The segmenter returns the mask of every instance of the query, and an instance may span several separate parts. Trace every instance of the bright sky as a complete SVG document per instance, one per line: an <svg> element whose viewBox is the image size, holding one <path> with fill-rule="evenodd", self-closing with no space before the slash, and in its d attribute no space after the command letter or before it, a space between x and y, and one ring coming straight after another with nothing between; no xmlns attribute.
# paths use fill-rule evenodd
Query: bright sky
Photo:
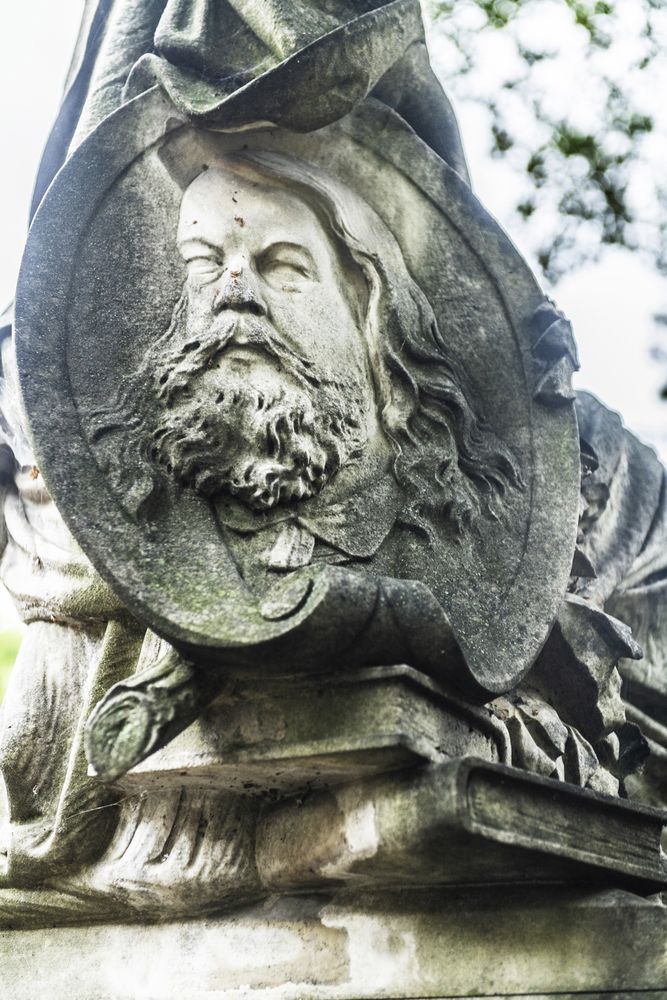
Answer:
<svg viewBox="0 0 667 1000"><path fill-rule="evenodd" d="M563 280L552 293L574 324L583 363L578 385L589 388L624 416L626 423L648 442L655 444L667 461L667 406L656 399L662 373L649 354L655 333L650 317L665 305L666 283L636 255L611 249L598 264L583 267ZM57 110L82 8L82 0L24 0L20 3L6 3L0 15L0 121L3 151L0 161L0 305L12 297L24 238L32 184L42 147ZM530 246L521 246L520 236L511 222L511 211L521 179L488 153L488 122L478 104L463 102L456 105L476 192L530 259ZM540 84L558 100L576 101L586 84L575 49L568 45L554 76L545 75ZM513 53L501 40L483 53L488 81L505 71ZM435 34L431 41L435 69L445 73L446 47ZM548 36L556 46L562 27L555 1ZM623 71L622 61L606 68L610 73ZM664 102L664 88L656 88L656 99ZM624 8L631 18L632 0L625 0ZM657 142L667 142L664 132Z"/></svg>

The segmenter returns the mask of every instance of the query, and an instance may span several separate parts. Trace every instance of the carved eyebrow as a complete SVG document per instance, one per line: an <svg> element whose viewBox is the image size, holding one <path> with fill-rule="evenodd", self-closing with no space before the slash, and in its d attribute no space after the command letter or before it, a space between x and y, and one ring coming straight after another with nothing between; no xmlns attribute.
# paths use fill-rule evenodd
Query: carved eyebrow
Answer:
<svg viewBox="0 0 667 1000"><path fill-rule="evenodd" d="M218 257L222 252L222 248L202 238L197 237L195 238L188 238L178 243L178 247L179 251L184 258L190 255L202 255L203 251L208 256L214 256Z"/></svg>
<svg viewBox="0 0 667 1000"><path fill-rule="evenodd" d="M296 254L300 257L304 258L310 268L316 273L317 269L313 255L305 246L287 241L278 241L270 244L258 255L260 259L268 258L275 254L278 255L283 252Z"/></svg>

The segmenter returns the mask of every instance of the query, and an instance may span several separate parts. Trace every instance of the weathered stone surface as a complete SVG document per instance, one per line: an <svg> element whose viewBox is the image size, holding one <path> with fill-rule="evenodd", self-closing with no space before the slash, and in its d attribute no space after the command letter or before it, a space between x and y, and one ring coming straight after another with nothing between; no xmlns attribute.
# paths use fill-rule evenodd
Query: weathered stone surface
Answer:
<svg viewBox="0 0 667 1000"><path fill-rule="evenodd" d="M526 774L518 770L469 758L333 787L330 791L306 792L281 801L276 787L259 796L254 786L248 798L219 791L214 775L203 773L200 787L188 772L163 772L162 781L129 789L120 800L115 835L94 865L45 870L26 871L22 888L0 889L0 925L19 928L111 920L159 920L239 909L251 901L297 891L316 894L344 888L378 892L448 886L562 884L612 885L647 894L667 886L667 871L660 846L664 814Z"/></svg>
<svg viewBox="0 0 667 1000"><path fill-rule="evenodd" d="M546 900L543 886L531 892L506 887L498 890L361 896L353 898L289 897L232 917L152 925L122 924L0 933L4 995L15 1000L30 1000L41 994L53 1000L149 1000L249 1000L373 1000L393 997L424 998L556 995L631 996L643 989L661 997L667 989L667 967L664 944L667 922L665 907L656 900L645 900L625 892L551 887Z"/></svg>
<svg viewBox="0 0 667 1000"><path fill-rule="evenodd" d="M223 692L194 724L162 750L153 754L118 780L118 786L127 791L168 787L176 781L196 787L224 788L246 794L276 796L279 792L306 793L318 788L349 783L365 777L465 756L474 756L493 761L508 759L508 736L499 722L485 709L472 707L444 692L432 680L406 666L366 669L322 677L290 677L280 680L228 681Z"/></svg>
<svg viewBox="0 0 667 1000"><path fill-rule="evenodd" d="M283 891L346 884L358 887L427 886L575 880L621 883L648 892L667 887L667 868L660 846L664 814L657 810L644 809L523 774L515 769L468 759L390 778L372 780L269 808L258 822L256 857L260 878L267 887Z"/></svg>
<svg viewBox="0 0 667 1000"><path fill-rule="evenodd" d="M7 540L0 571L30 628L3 708L0 761L8 809L0 811L0 924L0 961L11 996L338 998L600 994L666 990L663 902L650 894L664 886L663 814L622 801L627 793L664 805L667 744L665 645L667 502L664 469L599 402L571 390L578 359L571 326L540 290L519 254L471 193L454 117L428 66L417 0L90 0L65 103L44 160L18 293L13 340L3 320L0 477Z"/></svg>
<svg viewBox="0 0 667 1000"><path fill-rule="evenodd" d="M290 75L290 57L332 30L338 30L334 46L329 38L311 51L309 69L329 71L332 51L337 51L339 99L351 101L367 92L369 83L377 82L372 94L397 111L433 149L463 177L468 176L455 115L430 66L416 1L386 4L383 0L365 0L361 4L340 0L329 1L325 12L320 3L302 2L269 3L220 0L214 5L182 0L145 0L140 4L127 0L117 3L110 15L110 3L88 1L67 85L66 98L41 163L33 200L33 215L54 176L67 155L70 142L75 146L106 116L141 91L147 76L170 77L185 101L198 87L213 106L243 85L280 66L284 85L276 86L275 72L269 79L273 91L281 92L283 106L288 104L284 74ZM327 104L338 112L330 87L311 73L310 92L299 110L302 114L321 117ZM405 52L390 68L384 51L370 51L368 25L373 18L362 18L355 26L355 17L378 10L375 18L394 53ZM256 86L245 89L242 99L255 120L268 116L257 107ZM387 29L396 28L398 14L407 11L410 21L392 38ZM280 114L281 109L263 79L259 84ZM202 78L202 71L217 82L220 90ZM341 40L351 51L340 57ZM133 72L136 63L142 63L140 72ZM382 66L389 70L380 78Z"/></svg>

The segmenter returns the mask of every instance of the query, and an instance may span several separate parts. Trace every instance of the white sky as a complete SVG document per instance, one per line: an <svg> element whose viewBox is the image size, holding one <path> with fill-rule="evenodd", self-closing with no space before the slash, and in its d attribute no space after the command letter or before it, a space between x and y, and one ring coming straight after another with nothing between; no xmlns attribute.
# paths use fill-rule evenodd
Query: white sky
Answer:
<svg viewBox="0 0 667 1000"><path fill-rule="evenodd" d="M0 161L0 305L12 298L26 227L31 190L40 153L58 106L81 12L82 0L5 0L0 15L0 134L3 146ZM552 293L574 324L583 366L577 384L592 390L623 415L627 424L649 443L653 443L667 460L667 404L658 403L657 392L662 376L658 365L648 359L653 338L652 314L664 306L667 293L664 280L636 255L611 249L598 264L586 266L564 279ZM511 211L521 179L509 173L507 165L489 157L487 120L478 106L462 103L457 107L475 190L483 202L520 244L516 228L511 223ZM498 60L512 59L511 52L504 53L502 41L485 53L488 74L501 69ZM558 79L541 81L544 87L554 87L554 101L574 98L563 91L562 65ZM549 31L557 43L557 16ZM432 44L435 64L438 69L438 42ZM633 0L624 0L629 9ZM528 246L521 248L530 257Z"/></svg>
<svg viewBox="0 0 667 1000"><path fill-rule="evenodd" d="M64 82L83 7L81 0L5 0L0 9L0 140L2 147L0 162L0 302L3 306L12 296L25 235L33 182L42 149L59 106Z"/></svg>

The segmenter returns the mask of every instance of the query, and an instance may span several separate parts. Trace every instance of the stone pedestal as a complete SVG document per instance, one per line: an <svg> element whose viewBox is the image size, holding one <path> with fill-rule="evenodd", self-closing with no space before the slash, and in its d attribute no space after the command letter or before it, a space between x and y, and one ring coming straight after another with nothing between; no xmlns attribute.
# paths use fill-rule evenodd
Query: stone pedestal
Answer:
<svg viewBox="0 0 667 1000"><path fill-rule="evenodd" d="M199 919L144 917L130 909L109 920L102 892L97 903L83 885L39 890L4 890L0 895L1 1000L217 1000L379 1000L383 998L519 997L667 995L667 911L661 894L667 886L667 870L660 844L665 814L492 763L464 759L361 780L272 803L268 798L259 816L254 845L257 888L246 900L209 901Z"/></svg>
<svg viewBox="0 0 667 1000"><path fill-rule="evenodd" d="M369 1000L379 998L519 997L584 997L614 1000L635 995L656 998L667 995L667 910L657 897L644 898L622 890L597 891L585 886L542 885L519 890L515 887L393 894L284 896L227 917L152 925L118 924L12 932L0 934L1 997L11 1000L183 1000Z"/></svg>

